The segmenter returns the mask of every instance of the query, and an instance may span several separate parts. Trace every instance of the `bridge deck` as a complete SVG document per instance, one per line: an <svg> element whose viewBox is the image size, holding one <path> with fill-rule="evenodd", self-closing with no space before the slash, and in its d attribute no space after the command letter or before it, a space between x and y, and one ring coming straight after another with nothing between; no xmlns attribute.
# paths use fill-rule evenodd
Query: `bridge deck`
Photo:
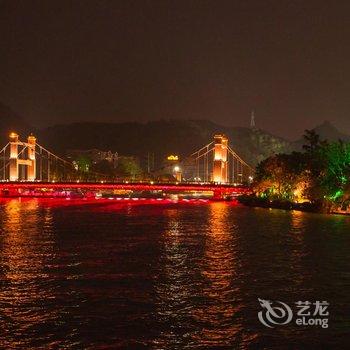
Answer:
<svg viewBox="0 0 350 350"><path fill-rule="evenodd" d="M216 196L236 195L250 192L250 188L243 186L238 186L219 184L197 183L199 184L188 183L190 184L182 183L125 183L127 182L120 183L100 182L96 183L88 182L2 182L0 185L0 192L8 191L37 190L73 190L75 189L89 191L114 190L139 191L154 191L177 192L205 192L210 191Z"/></svg>

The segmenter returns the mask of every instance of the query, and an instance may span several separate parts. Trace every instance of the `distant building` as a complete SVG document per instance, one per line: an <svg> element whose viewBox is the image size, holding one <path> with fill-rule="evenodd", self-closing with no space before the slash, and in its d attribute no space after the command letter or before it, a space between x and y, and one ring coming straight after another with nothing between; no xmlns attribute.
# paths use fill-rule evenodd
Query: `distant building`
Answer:
<svg viewBox="0 0 350 350"><path fill-rule="evenodd" d="M180 156L176 154L170 154L164 159L163 160L163 165L161 171L162 175L173 175L174 179L175 179L180 182L182 178L182 169L180 166Z"/></svg>
<svg viewBox="0 0 350 350"><path fill-rule="evenodd" d="M89 150L68 150L67 153L67 158L69 158L74 164L78 160L82 158L86 158L90 160L92 165L100 162L106 160L111 163L112 163L114 168L117 166L118 162L118 153L116 152L108 151L104 151L96 149L91 149Z"/></svg>

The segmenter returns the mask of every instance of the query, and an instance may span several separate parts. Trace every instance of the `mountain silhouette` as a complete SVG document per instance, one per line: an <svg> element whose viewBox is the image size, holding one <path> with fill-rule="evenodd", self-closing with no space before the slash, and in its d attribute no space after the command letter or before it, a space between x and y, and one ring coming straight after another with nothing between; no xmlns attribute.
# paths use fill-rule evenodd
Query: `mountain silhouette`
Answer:
<svg viewBox="0 0 350 350"><path fill-rule="evenodd" d="M341 140L345 142L350 142L350 135L347 135L339 131L332 123L328 121L324 121L323 123L319 125L312 129L313 130L319 135L322 140L335 141ZM304 140L302 136L301 138L294 142L292 146L293 149L297 150L301 150L304 143Z"/></svg>
<svg viewBox="0 0 350 350"><path fill-rule="evenodd" d="M4 146L8 141L8 136L10 132L14 131L20 134L24 138L31 132L35 132L35 129L9 107L5 105L0 103L0 147Z"/></svg>
<svg viewBox="0 0 350 350"><path fill-rule="evenodd" d="M213 140L213 136L218 133L223 133L227 136L232 147L242 158L252 165L273 154L290 151L290 142L260 130L241 127L227 127L205 120L163 120L144 123L75 123L67 125L58 125L41 130L38 136L42 144L47 145L58 152L63 153L68 149L86 149L95 148L114 151L124 155L137 155L141 160L147 158L147 154L155 154L156 163L160 164L165 157L170 154L178 154L182 159L209 143Z"/></svg>
<svg viewBox="0 0 350 350"><path fill-rule="evenodd" d="M21 135L23 140L31 131L38 137L38 142L59 155L66 156L67 150L78 149L91 149L110 150L121 155L133 155L138 157L144 165L148 156L154 154L156 165L161 165L166 155L177 154L183 159L212 141L215 134L222 133L228 137L231 146L243 159L253 166L265 158L274 154L288 152L301 149L304 142L303 137L295 142L291 142L260 129L254 128L223 126L207 120L162 120L143 123L136 122L110 123L87 122L57 125L36 130L10 108L0 103L0 129L1 145L6 145L9 132L15 131ZM333 126L330 122L326 121L314 129L324 139L332 141L340 139L350 142L350 136L342 133Z"/></svg>

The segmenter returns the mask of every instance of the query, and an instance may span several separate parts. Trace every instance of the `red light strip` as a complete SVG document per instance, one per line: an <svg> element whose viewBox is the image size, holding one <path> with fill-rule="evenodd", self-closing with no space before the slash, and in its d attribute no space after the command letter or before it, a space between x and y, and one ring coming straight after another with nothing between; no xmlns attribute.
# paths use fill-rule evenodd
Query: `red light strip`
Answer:
<svg viewBox="0 0 350 350"><path fill-rule="evenodd" d="M39 182L41 183L33 182L4 182L0 184L0 190L14 190L25 189L29 190L34 189L51 189L49 190L58 189L73 189L96 190L121 190L144 191L165 191L169 192L188 191L198 191L202 192L209 191L222 194L239 194L251 192L250 188L242 186L219 185L193 184L156 184L134 183L76 183L72 182L64 183L55 182L55 183Z"/></svg>

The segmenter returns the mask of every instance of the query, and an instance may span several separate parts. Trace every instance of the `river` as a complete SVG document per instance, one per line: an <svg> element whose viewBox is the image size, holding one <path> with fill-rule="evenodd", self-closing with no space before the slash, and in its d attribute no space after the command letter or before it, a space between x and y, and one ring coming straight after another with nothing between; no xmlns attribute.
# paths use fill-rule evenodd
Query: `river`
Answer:
<svg viewBox="0 0 350 350"><path fill-rule="evenodd" d="M117 203L113 200L97 201L34 199L2 199L0 203L0 348L9 349L223 349L346 349L350 339L350 216L329 216L291 211L248 208L224 202L202 203ZM311 324L296 325L297 301L327 301L327 328ZM282 302L293 311L293 319L285 324L262 323L257 314L264 310L258 299Z"/></svg>

